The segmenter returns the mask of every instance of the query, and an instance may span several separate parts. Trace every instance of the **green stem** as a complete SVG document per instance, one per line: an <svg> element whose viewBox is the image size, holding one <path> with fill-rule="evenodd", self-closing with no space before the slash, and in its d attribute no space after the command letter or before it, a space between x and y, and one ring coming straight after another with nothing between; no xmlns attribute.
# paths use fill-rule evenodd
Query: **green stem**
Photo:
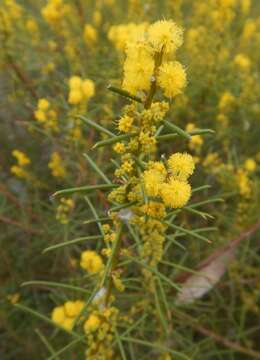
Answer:
<svg viewBox="0 0 260 360"><path fill-rule="evenodd" d="M114 250L112 254L111 265L109 272L109 276L107 290L105 301L105 306L107 306L109 302L110 297L112 292L113 286L113 280L112 276L113 272L116 268L119 260L119 256L121 247L121 242L122 226L123 228L122 224L120 224L115 241L115 243Z"/></svg>

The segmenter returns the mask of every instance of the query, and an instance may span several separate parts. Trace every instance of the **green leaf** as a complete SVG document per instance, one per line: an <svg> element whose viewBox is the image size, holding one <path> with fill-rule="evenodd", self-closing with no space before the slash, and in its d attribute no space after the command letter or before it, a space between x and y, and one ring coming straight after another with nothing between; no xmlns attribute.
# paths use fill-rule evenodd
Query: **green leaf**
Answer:
<svg viewBox="0 0 260 360"><path fill-rule="evenodd" d="M100 132L104 133L111 137L111 136L113 137L116 135L114 134L105 128L93 121L87 118L82 115L78 115L76 116L88 125Z"/></svg>
<svg viewBox="0 0 260 360"><path fill-rule="evenodd" d="M171 228L173 229L182 231L182 232L187 234L204 241L208 243L211 243L211 241L205 237L201 235L200 236L197 232L190 230L187 229L168 222L163 222Z"/></svg>
<svg viewBox="0 0 260 360"><path fill-rule="evenodd" d="M68 290L80 292L84 294L85 294L89 295L89 291L81 287L60 283L47 281L41 280L31 280L33 281L28 281L21 284L22 288L24 286L31 286L38 285L51 287L58 288L62 288Z"/></svg>
<svg viewBox="0 0 260 360"><path fill-rule="evenodd" d="M133 95L127 91L116 87L111 85L110 83L107 87L107 89L120 95L121 96L125 97L140 103L143 103L142 99L134 95Z"/></svg>
<svg viewBox="0 0 260 360"><path fill-rule="evenodd" d="M134 136L135 135L125 134L123 135L115 136L115 137L108 139L97 142L92 148L94 149L105 146L110 145L112 145L120 141L127 140Z"/></svg>
<svg viewBox="0 0 260 360"><path fill-rule="evenodd" d="M190 132L189 131L190 136L200 135L211 134L215 134L215 131L211 129L196 129L194 130Z"/></svg>
<svg viewBox="0 0 260 360"><path fill-rule="evenodd" d="M92 235L94 236L89 235L91 236L80 237L75 239L60 243L50 246L44 249L43 252L44 253L64 247L76 244L82 242L86 240L98 240L103 239L103 235Z"/></svg>
<svg viewBox="0 0 260 360"><path fill-rule="evenodd" d="M191 138L190 134L185 131L174 124L166 120L165 120L162 122L166 125L165 126L174 131L179 135L186 139L190 140Z"/></svg>
<svg viewBox="0 0 260 360"><path fill-rule="evenodd" d="M83 155L86 159L90 165L94 170L95 171L98 173L107 184L111 184L111 182L98 166L91 158L87 153L84 153Z"/></svg>
<svg viewBox="0 0 260 360"><path fill-rule="evenodd" d="M69 195L74 193L81 192L88 193L93 191L94 190L107 190L112 189L118 187L118 185L114 184L101 184L97 185L91 185L79 187L72 188L61 190L58 191L53 194L53 196L65 195Z"/></svg>

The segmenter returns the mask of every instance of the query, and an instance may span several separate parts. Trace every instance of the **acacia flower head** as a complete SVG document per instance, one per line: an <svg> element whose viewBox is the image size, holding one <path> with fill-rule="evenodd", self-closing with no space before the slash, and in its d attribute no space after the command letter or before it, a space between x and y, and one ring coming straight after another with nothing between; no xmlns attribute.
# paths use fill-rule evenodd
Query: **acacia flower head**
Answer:
<svg viewBox="0 0 260 360"><path fill-rule="evenodd" d="M149 27L148 32L148 37L154 51L159 53L163 48L164 54L169 54L175 51L182 45L183 41L183 30L173 21L162 20L156 22Z"/></svg>
<svg viewBox="0 0 260 360"><path fill-rule="evenodd" d="M187 83L186 71L185 70L181 63L174 61L175 62L169 61L171 62L166 62L161 65L159 69L158 79L158 83L161 88L163 89L165 96L170 97L170 98L175 96L181 93L184 88L186 87Z"/></svg>
<svg viewBox="0 0 260 360"><path fill-rule="evenodd" d="M192 156L187 153L176 153L172 155L171 155L167 162L168 165L173 177L176 179L184 181L188 179L190 175L192 175L193 172L195 167L194 162Z"/></svg>

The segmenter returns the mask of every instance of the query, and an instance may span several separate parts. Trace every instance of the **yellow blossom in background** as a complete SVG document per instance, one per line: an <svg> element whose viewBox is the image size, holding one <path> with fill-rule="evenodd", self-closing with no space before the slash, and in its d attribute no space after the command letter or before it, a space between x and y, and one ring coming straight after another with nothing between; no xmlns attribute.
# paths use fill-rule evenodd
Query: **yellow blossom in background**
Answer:
<svg viewBox="0 0 260 360"><path fill-rule="evenodd" d="M238 66L239 67L241 71L248 71L250 69L251 65L251 61L248 56L247 56L244 54L237 54L234 59L234 64Z"/></svg>
<svg viewBox="0 0 260 360"><path fill-rule="evenodd" d="M54 308L51 314L51 318L53 322L69 331L72 330L75 319L76 319L83 309L85 304L84 302L80 300L75 300L77 301L68 301L63 305L58 306Z"/></svg>
<svg viewBox="0 0 260 360"><path fill-rule="evenodd" d="M48 130L49 129L55 131L53 132L58 132L58 124L57 113L55 110L51 109L51 105L49 101L44 98L42 98L38 100L37 108L34 112L34 116L37 122L42 125L44 129Z"/></svg>
<svg viewBox="0 0 260 360"><path fill-rule="evenodd" d="M70 89L68 99L68 103L72 105L77 105L83 103L87 103L87 102L90 98L94 96L95 92L95 87L93 81L89 79L84 79L84 81L81 77L77 76L72 76L69 80L69 87Z"/></svg>
<svg viewBox="0 0 260 360"><path fill-rule="evenodd" d="M203 144L203 139L201 135L192 135L192 136L189 142L189 148L196 151L200 151L200 149ZM189 134L190 133L194 130L196 129L195 124L191 123L188 123L186 126L186 130Z"/></svg>
<svg viewBox="0 0 260 360"><path fill-rule="evenodd" d="M234 96L228 91L226 91L221 95L218 106L221 112L222 111L226 111L226 112L231 110L233 105L235 104L236 100Z"/></svg>
<svg viewBox="0 0 260 360"><path fill-rule="evenodd" d="M16 292L18 293L11 294L7 296L7 298L10 302L13 306L14 305L19 302L21 296L20 293Z"/></svg>
<svg viewBox="0 0 260 360"><path fill-rule="evenodd" d="M55 177L60 178L64 178L66 175L66 170L62 163L64 162L58 152L53 152L51 156L51 158L48 164L49 169L51 169L52 175Z"/></svg>
<svg viewBox="0 0 260 360"><path fill-rule="evenodd" d="M247 158L244 164L245 171L246 169L249 172L254 172L256 168L256 163L254 159L250 158Z"/></svg>
<svg viewBox="0 0 260 360"><path fill-rule="evenodd" d="M54 26L62 19L66 12L66 7L62 0L48 0L46 5L43 7L41 12L43 17L46 21L49 24Z"/></svg>
<svg viewBox="0 0 260 360"><path fill-rule="evenodd" d="M18 165L22 167L30 164L31 162L31 161L27 155L21 151L19 150L14 150L13 149L12 154L17 160Z"/></svg>
<svg viewBox="0 0 260 360"><path fill-rule="evenodd" d="M82 268L90 273L94 274L95 273L99 273L103 268L103 263L102 259L95 251L87 250L83 252L82 251L80 265Z"/></svg>
<svg viewBox="0 0 260 360"><path fill-rule="evenodd" d="M182 92L182 90L186 87L187 83L186 74L185 70L181 64L179 62L175 61L176 62L167 62L163 63L159 69L158 80L158 85L163 89L165 96L170 97L174 97Z"/></svg>
<svg viewBox="0 0 260 360"><path fill-rule="evenodd" d="M31 160L29 158L26 154L19 150L13 150L12 153L13 157L15 157L17 161L17 165L13 165L10 169L11 173L20 178L28 179L28 181L31 177L28 171L27 166L31 164Z"/></svg>
<svg viewBox="0 0 260 360"><path fill-rule="evenodd" d="M60 200L60 203L57 208L56 214L56 218L61 224L65 225L69 223L69 217L75 205L74 200L70 198L66 198L62 197Z"/></svg>
<svg viewBox="0 0 260 360"><path fill-rule="evenodd" d="M95 94L95 86L93 81L88 79L87 79L82 82L82 89L84 96L88 99L94 96Z"/></svg>
<svg viewBox="0 0 260 360"><path fill-rule="evenodd" d="M85 42L87 46L92 46L96 43L97 39L97 32L95 28L90 24L86 24L84 28L84 30L83 37Z"/></svg>

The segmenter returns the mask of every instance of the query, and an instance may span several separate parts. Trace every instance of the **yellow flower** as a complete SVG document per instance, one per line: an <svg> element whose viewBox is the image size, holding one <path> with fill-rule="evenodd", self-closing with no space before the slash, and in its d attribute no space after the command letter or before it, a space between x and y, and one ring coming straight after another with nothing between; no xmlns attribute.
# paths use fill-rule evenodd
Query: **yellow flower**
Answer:
<svg viewBox="0 0 260 360"><path fill-rule="evenodd" d="M65 318L64 322L61 324L63 327L65 329L69 331L71 331L73 327L74 321L76 319L72 318Z"/></svg>
<svg viewBox="0 0 260 360"><path fill-rule="evenodd" d="M189 183L185 182L179 180L171 179L169 183L165 183L161 185L160 192L161 197L165 205L172 208L180 208L187 204L190 198L191 194L191 187Z"/></svg>
<svg viewBox="0 0 260 360"><path fill-rule="evenodd" d="M100 272L103 268L103 263L102 259L95 251L87 250L82 253L81 256L80 266L87 271L91 273L96 273Z"/></svg>
<svg viewBox="0 0 260 360"><path fill-rule="evenodd" d="M163 89L165 96L169 97L173 97L181 93L184 87L186 87L187 83L186 73L184 68L183 67L179 62L175 61L176 62L167 62L161 65L159 69L158 79L158 83L161 88Z"/></svg>
<svg viewBox="0 0 260 360"><path fill-rule="evenodd" d="M122 117L121 117L119 121L118 127L119 131L127 133L128 132L131 130L134 119L126 115Z"/></svg>
<svg viewBox="0 0 260 360"><path fill-rule="evenodd" d="M77 105L77 104L81 103L81 102L83 99L83 94L81 90L82 89L74 89L69 92L69 94L68 103L73 105Z"/></svg>
<svg viewBox="0 0 260 360"><path fill-rule="evenodd" d="M54 308L51 315L52 321L60 325L62 325L64 321L66 318L64 307L65 306L59 306Z"/></svg>
<svg viewBox="0 0 260 360"><path fill-rule="evenodd" d="M164 54L168 54L173 52L182 45L183 41L183 30L172 21L162 20L163 21L158 21L151 25L148 29L148 37L151 44L155 52L159 52L163 49Z"/></svg>
<svg viewBox="0 0 260 360"><path fill-rule="evenodd" d="M249 172L254 172L256 168L256 163L254 159L250 158L249 158L245 161L244 166L244 168Z"/></svg>
<svg viewBox="0 0 260 360"><path fill-rule="evenodd" d="M116 143L113 148L113 149L116 153L123 154L126 150L126 148L124 144L122 143Z"/></svg>
<svg viewBox="0 0 260 360"><path fill-rule="evenodd" d="M246 71L250 69L251 65L251 61L248 56L247 56L243 54L237 54L234 59L234 63L239 67L241 71Z"/></svg>
<svg viewBox="0 0 260 360"><path fill-rule="evenodd" d="M94 96L95 92L95 86L93 81L89 79L87 79L83 81L82 86L82 90L85 97L89 99L89 98Z"/></svg>
<svg viewBox="0 0 260 360"><path fill-rule="evenodd" d="M42 98L38 100L38 109L44 112L50 107L50 104L48 100L44 98Z"/></svg>
<svg viewBox="0 0 260 360"><path fill-rule="evenodd" d="M135 94L139 91L146 90L150 89L152 74L153 76L154 64L154 60L145 42L139 41L141 42L136 42L128 43L126 53L127 51L127 56L126 60L124 64L124 77L122 87L131 93Z"/></svg>
<svg viewBox="0 0 260 360"><path fill-rule="evenodd" d="M31 161L28 157L27 155L22 152L18 150L14 150L13 149L12 154L17 160L19 166L25 166L30 164L31 162Z"/></svg>
<svg viewBox="0 0 260 360"><path fill-rule="evenodd" d="M158 196L162 185L166 178L167 173L165 168L164 165L158 162L158 163L153 164L153 166L148 170L144 171L143 177L145 190L148 196Z"/></svg>
<svg viewBox="0 0 260 360"><path fill-rule="evenodd" d="M172 174L174 178L180 180L184 181L188 179L190 175L192 175L193 172L195 167L194 162L192 156L186 153L176 153L172 155L171 155L167 162L167 163Z"/></svg>
<svg viewBox="0 0 260 360"><path fill-rule="evenodd" d="M71 301L67 301L64 305L64 307L65 313L67 317L76 317L78 313L78 309L75 303L76 302Z"/></svg>
<svg viewBox="0 0 260 360"><path fill-rule="evenodd" d="M62 178L66 176L66 170L64 166L62 164L62 159L58 152L53 152L51 156L51 158L48 164L49 169L51 169L52 175L55 177L60 177Z"/></svg>
<svg viewBox="0 0 260 360"><path fill-rule="evenodd" d="M95 28L90 24L86 24L84 28L84 33L83 35L85 43L89 46L90 46L96 43L97 39L97 33Z"/></svg>
<svg viewBox="0 0 260 360"><path fill-rule="evenodd" d="M73 90L81 88L82 84L82 80L81 77L77 76L72 76L69 80L69 86L71 90Z"/></svg>
<svg viewBox="0 0 260 360"><path fill-rule="evenodd" d="M14 305L14 304L18 303L19 300L21 296L19 293L13 293L15 294L11 294L7 296L7 298L10 302L10 303Z"/></svg>
<svg viewBox="0 0 260 360"><path fill-rule="evenodd" d="M218 106L220 110L224 112L225 111L230 111L235 103L236 99L235 98L229 91L226 91L221 95Z"/></svg>
<svg viewBox="0 0 260 360"><path fill-rule="evenodd" d="M101 322L100 318L96 315L94 314L90 314L84 325L85 334L86 333L88 333L93 332L97 330Z"/></svg>

